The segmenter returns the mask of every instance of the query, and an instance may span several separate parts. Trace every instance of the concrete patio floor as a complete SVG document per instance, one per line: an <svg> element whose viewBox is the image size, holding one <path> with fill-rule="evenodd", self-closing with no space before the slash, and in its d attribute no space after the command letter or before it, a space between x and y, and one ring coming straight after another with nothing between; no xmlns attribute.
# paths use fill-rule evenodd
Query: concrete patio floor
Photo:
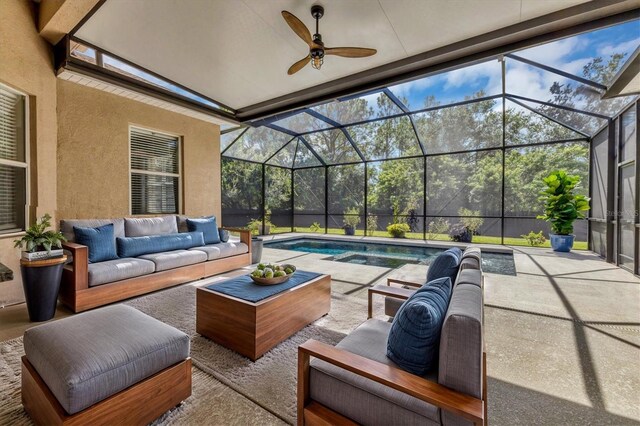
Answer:
<svg viewBox="0 0 640 426"><path fill-rule="evenodd" d="M605 262L592 252L578 251L566 254L555 253L548 249L496 246L482 246L487 250L513 251L517 276L485 273L485 330L488 378L489 420L491 425L536 424L540 425L629 424L640 425L640 280L632 274ZM424 280L427 266L421 265L408 265L395 269L336 262L326 259L327 255L264 248L264 262L291 262L300 268L333 275L332 290L338 298L342 293L362 299L362 321L366 320L366 300L368 286L385 282L387 276L420 282ZM29 325L24 304L0 310L0 340L20 336ZM233 418L233 414L223 407L210 408L214 411L224 410L224 415ZM59 309L55 319L68 315L66 309ZM288 236L268 236L269 240L292 237ZM382 316L379 300L376 316ZM421 240L408 244L425 245Z"/></svg>
<svg viewBox="0 0 640 426"><path fill-rule="evenodd" d="M493 425L528 424L616 424L640 424L640 280L631 273L605 262L592 252L555 253L550 249L485 246L489 250L512 250L518 276L485 273L485 333L487 354L489 418ZM423 265L406 265L396 270L329 261L325 255L265 248L263 261L289 261L301 268L332 274L334 291L365 298L368 286L385 282L387 276L420 282L424 280L427 267ZM283 236L268 237L277 241Z"/></svg>

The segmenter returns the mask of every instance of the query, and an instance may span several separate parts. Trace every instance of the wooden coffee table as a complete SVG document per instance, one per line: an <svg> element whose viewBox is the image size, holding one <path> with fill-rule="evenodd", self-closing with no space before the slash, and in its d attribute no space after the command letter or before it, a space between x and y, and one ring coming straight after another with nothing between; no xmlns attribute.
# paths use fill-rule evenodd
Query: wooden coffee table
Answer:
<svg viewBox="0 0 640 426"><path fill-rule="evenodd" d="M331 303L331 275L321 275L297 286L254 303L203 287L198 288L196 294L196 332L255 361L272 348L306 326L329 312Z"/></svg>

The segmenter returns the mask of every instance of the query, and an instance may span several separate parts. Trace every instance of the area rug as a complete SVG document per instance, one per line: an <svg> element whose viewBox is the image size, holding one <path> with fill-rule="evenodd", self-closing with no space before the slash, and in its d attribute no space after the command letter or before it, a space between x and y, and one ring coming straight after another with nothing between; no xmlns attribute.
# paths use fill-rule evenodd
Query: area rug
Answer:
<svg viewBox="0 0 640 426"><path fill-rule="evenodd" d="M330 313L277 346L255 362L198 335L195 331L195 286L184 285L125 302L129 305L183 331L191 336L191 355L194 366L193 373L193 395L180 406L170 411L153 424L160 425L183 424L195 425L206 424L244 425L253 424L294 424L296 420L297 346L311 338L330 344L336 344L350 331L366 320L367 302L363 299L338 293L332 294L332 305ZM22 337L0 343L0 424L27 425L32 424L21 406L20 398L20 359L23 354ZM227 413L234 413L232 418Z"/></svg>

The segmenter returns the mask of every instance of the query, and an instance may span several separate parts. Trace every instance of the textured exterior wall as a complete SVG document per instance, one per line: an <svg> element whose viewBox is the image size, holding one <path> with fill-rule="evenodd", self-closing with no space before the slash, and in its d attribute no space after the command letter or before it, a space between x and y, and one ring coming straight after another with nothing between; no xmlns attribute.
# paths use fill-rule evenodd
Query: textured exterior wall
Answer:
<svg viewBox="0 0 640 426"><path fill-rule="evenodd" d="M30 96L30 175L31 179L30 192L30 203L31 219L48 212L55 218L56 198L56 94L56 79L53 69L53 58L51 46L38 35L36 22L35 3L23 0L1 0L0 5L0 14L2 21L0 28L0 82L12 87ZM24 301L19 268L19 250L13 248L13 241L17 236L0 235L0 261L13 270L15 279L10 282L0 283L0 306Z"/></svg>
<svg viewBox="0 0 640 426"><path fill-rule="evenodd" d="M196 215L213 214L221 216L219 126L141 103L102 91L62 80L58 80L58 193L57 202L59 218L105 218L126 216L130 214L129 161L129 126L133 125L182 136L182 210L184 214Z"/></svg>

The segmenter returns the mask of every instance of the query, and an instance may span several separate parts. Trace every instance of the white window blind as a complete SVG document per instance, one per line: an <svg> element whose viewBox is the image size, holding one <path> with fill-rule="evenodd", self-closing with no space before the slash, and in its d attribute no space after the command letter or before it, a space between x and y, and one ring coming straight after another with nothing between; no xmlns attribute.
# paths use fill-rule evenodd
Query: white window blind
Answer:
<svg viewBox="0 0 640 426"><path fill-rule="evenodd" d="M0 233L24 230L26 222L27 178L26 133L26 96L0 85Z"/></svg>
<svg viewBox="0 0 640 426"><path fill-rule="evenodd" d="M180 141L178 137L138 128L130 127L131 162L131 214L174 214L179 212L180 170Z"/></svg>

